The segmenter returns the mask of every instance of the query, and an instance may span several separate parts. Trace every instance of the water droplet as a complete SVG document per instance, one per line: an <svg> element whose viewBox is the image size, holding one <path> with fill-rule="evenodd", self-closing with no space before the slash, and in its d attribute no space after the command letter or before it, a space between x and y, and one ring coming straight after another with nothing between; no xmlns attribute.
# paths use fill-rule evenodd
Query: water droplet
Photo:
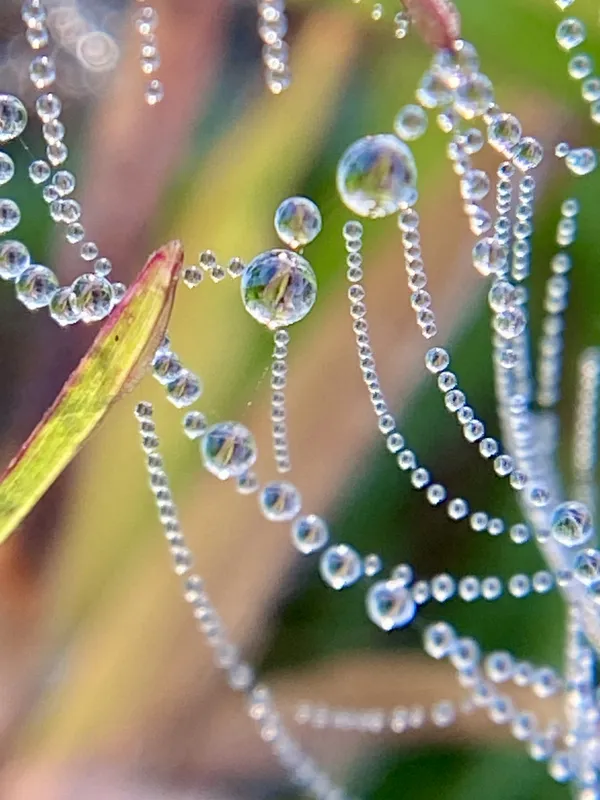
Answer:
<svg viewBox="0 0 600 800"><path fill-rule="evenodd" d="M257 457L257 449L253 436L246 427L236 422L221 422L209 427L202 439L201 448L204 466L213 474L222 480L232 477L239 477L245 474L255 462Z"/></svg>
<svg viewBox="0 0 600 800"><path fill-rule="evenodd" d="M506 155L510 154L521 139L522 133L522 127L520 122L514 115L506 113L501 113L494 116L489 123L487 130L487 135L490 145L499 152Z"/></svg>
<svg viewBox="0 0 600 800"><path fill-rule="evenodd" d="M91 273L87 273L82 275L74 281L71 287L73 295L73 307L84 322L90 323L104 319L110 312L112 308L113 298L112 284L101 276Z"/></svg>
<svg viewBox="0 0 600 800"><path fill-rule="evenodd" d="M595 549L587 549L577 554L573 564L573 573L575 578L585 585L590 585L600 581L600 552Z"/></svg>
<svg viewBox="0 0 600 800"><path fill-rule="evenodd" d="M377 582L368 590L366 598L366 608L369 618L382 629L387 631L404 627L412 621L416 611L416 605L410 592L406 589L401 581L390 580Z"/></svg>
<svg viewBox="0 0 600 800"><path fill-rule="evenodd" d="M586 36L586 28L582 21L576 18L568 18L561 21L558 25L556 31L556 39L560 47L564 50L568 51L582 44Z"/></svg>
<svg viewBox="0 0 600 800"><path fill-rule="evenodd" d="M493 322L494 330L503 338L509 340L516 338L524 332L527 326L527 319L522 309L517 307L500 312L495 315Z"/></svg>
<svg viewBox="0 0 600 800"><path fill-rule="evenodd" d="M301 247L313 241L322 229L322 220L320 211L316 204L306 197L291 197L284 200L277 209L274 220L275 229L278 236L284 244L294 249Z"/></svg>
<svg viewBox="0 0 600 800"><path fill-rule="evenodd" d="M568 72L571 77L577 80L583 79L590 75L593 69L593 60L588 54L578 54L571 58L568 64Z"/></svg>
<svg viewBox="0 0 600 800"><path fill-rule="evenodd" d="M259 502L261 511L268 520L276 522L289 521L293 520L299 513L301 509L301 497L295 486L290 483L283 481L275 481L265 485L262 489L259 495Z"/></svg>
<svg viewBox="0 0 600 800"><path fill-rule="evenodd" d="M487 237L477 242L473 249L473 264L480 273L485 276L502 271L507 267L508 261L508 249L492 237Z"/></svg>
<svg viewBox="0 0 600 800"><path fill-rule="evenodd" d="M337 169L337 189L342 200L349 209L360 216L376 218L394 214L402 208L412 205L416 200L416 189L417 171L413 156L409 148L395 136L386 134L363 137L350 146L342 156Z"/></svg>
<svg viewBox="0 0 600 800"><path fill-rule="evenodd" d="M567 501L557 506L552 513L551 528L551 534L556 541L568 547L577 547L588 541L593 535L592 517L587 506L577 501Z"/></svg>
<svg viewBox="0 0 600 800"><path fill-rule="evenodd" d="M204 277L204 271L197 265L192 265L184 268L182 275L182 279L185 285L189 288L194 288L200 284Z"/></svg>
<svg viewBox="0 0 600 800"><path fill-rule="evenodd" d="M441 622L427 626L425 630L423 641L423 646L426 653L436 659L444 658L448 656L454 647L456 640L455 632L451 626L444 622Z"/></svg>
<svg viewBox="0 0 600 800"><path fill-rule="evenodd" d="M488 302L491 309L496 312L501 312L514 307L517 303L518 296L515 285L505 280L500 280L494 282L488 294Z"/></svg>
<svg viewBox="0 0 600 800"><path fill-rule="evenodd" d="M183 427L185 435L190 439L196 439L201 437L205 432L207 428L207 423L204 414L198 411L190 411L185 416L183 420Z"/></svg>
<svg viewBox="0 0 600 800"><path fill-rule="evenodd" d="M426 131L428 126L428 118L426 113L421 106L413 104L409 104L400 109L394 120L394 129L397 136L404 141L412 141L417 139L423 135Z"/></svg>
<svg viewBox="0 0 600 800"><path fill-rule="evenodd" d="M584 81L581 87L581 91L582 97L586 102L591 103L600 99L600 78L595 76Z"/></svg>
<svg viewBox="0 0 600 800"><path fill-rule="evenodd" d="M321 555L319 568L321 576L324 582L336 590L340 590L351 586L361 577L362 571L361 559L355 549L347 545L339 544L329 548Z"/></svg>
<svg viewBox="0 0 600 800"><path fill-rule="evenodd" d="M164 87L161 81L157 79L152 79L148 85L145 94L146 103L150 106L156 105L162 101L164 97Z"/></svg>
<svg viewBox="0 0 600 800"><path fill-rule="evenodd" d="M377 553L371 553L364 557L363 567L365 575L369 577L373 577L381 571L383 567L382 559Z"/></svg>
<svg viewBox="0 0 600 800"><path fill-rule="evenodd" d="M182 366L177 356L170 351L159 349L156 354L153 360L153 376L158 382L164 385L168 384L178 376L182 370Z"/></svg>
<svg viewBox="0 0 600 800"><path fill-rule="evenodd" d="M96 260L94 264L94 270L95 274L101 277L105 277L109 275L112 269L112 264L110 260L105 257L101 257Z"/></svg>
<svg viewBox="0 0 600 800"><path fill-rule="evenodd" d="M47 306L53 294L59 287L58 280L52 271L45 266L37 265L31 265L22 272L17 279L15 284L17 297L27 308L31 310Z"/></svg>
<svg viewBox="0 0 600 800"><path fill-rule="evenodd" d="M12 158L7 154L3 152L0 152L0 185L4 185L10 181L14 175L15 167Z"/></svg>
<svg viewBox="0 0 600 800"><path fill-rule="evenodd" d="M568 169L574 174L578 176L587 175L597 168L597 158L595 149L585 147L581 148L571 149L565 158L565 162Z"/></svg>
<svg viewBox="0 0 600 800"><path fill-rule="evenodd" d="M425 108L433 109L439 106L445 106L452 102L452 94L441 75L436 72L427 71L423 76L416 92L417 101Z"/></svg>
<svg viewBox="0 0 600 800"><path fill-rule="evenodd" d="M22 134L27 124L27 113L24 105L18 98L11 94L0 93L0 142L6 142L16 138Z"/></svg>
<svg viewBox="0 0 600 800"><path fill-rule="evenodd" d="M53 177L52 183L56 188L60 196L64 197L70 194L74 191L76 184L76 179L73 173L67 170L58 170Z"/></svg>
<svg viewBox="0 0 600 800"><path fill-rule="evenodd" d="M62 104L60 99L55 93L46 93L39 96L36 102L36 111L38 116L43 123L47 123L57 119L60 115L62 110Z"/></svg>
<svg viewBox="0 0 600 800"><path fill-rule="evenodd" d="M317 286L316 277L310 264L305 258L291 251L276 249L263 253L255 258L245 269L241 281L241 294L245 308L257 321L271 329L288 326L303 319L310 311L316 299Z"/></svg>
<svg viewBox="0 0 600 800"><path fill-rule="evenodd" d="M122 301L127 291L127 287L124 283L120 282L115 282L112 284L113 290L113 305L116 305Z"/></svg>
<svg viewBox="0 0 600 800"><path fill-rule="evenodd" d="M246 266L242 260L238 257L233 257L229 262L227 269L228 274L233 278L236 278L242 275Z"/></svg>
<svg viewBox="0 0 600 800"><path fill-rule="evenodd" d="M76 323L80 318L80 313L74 306L74 298L71 286L67 287L62 287L55 291L50 300L49 305L50 316L61 326L66 326Z"/></svg>
<svg viewBox="0 0 600 800"><path fill-rule="evenodd" d="M535 168L541 163L543 156L543 148L539 141L532 137L523 137L516 146L514 150L513 157L514 165L520 170L525 172Z"/></svg>
<svg viewBox="0 0 600 800"><path fill-rule="evenodd" d="M51 169L47 162L40 160L35 160L30 165L28 170L30 179L34 184L38 185L43 183L48 180L51 174Z"/></svg>
<svg viewBox="0 0 600 800"><path fill-rule="evenodd" d="M7 280L11 280L16 278L26 269L30 266L30 255L28 250L22 242L15 240L5 240L0 242L0 278Z"/></svg>
<svg viewBox="0 0 600 800"><path fill-rule="evenodd" d="M52 84L56 78L56 70L54 60L48 56L44 55L40 55L33 58L29 66L29 76L32 83L39 90L46 88Z"/></svg>
<svg viewBox="0 0 600 800"><path fill-rule="evenodd" d="M167 399L178 408L183 408L193 404L201 396L202 388L199 378L195 374L188 370L182 369L175 379L167 384Z"/></svg>
<svg viewBox="0 0 600 800"><path fill-rule="evenodd" d="M0 234L4 234L14 229L19 224L21 217L20 210L16 203L9 199L0 199Z"/></svg>
<svg viewBox="0 0 600 800"><path fill-rule="evenodd" d="M476 201L484 199L490 191L490 179L485 171L477 169L472 169L467 171L460 181L460 190L462 198L469 201Z"/></svg>
<svg viewBox="0 0 600 800"><path fill-rule="evenodd" d="M454 109L465 119L469 120L484 115L494 101L494 94L493 85L489 78L480 73L467 77L457 88L454 100Z"/></svg>
<svg viewBox="0 0 600 800"><path fill-rule="evenodd" d="M329 532L325 521L315 515L309 515L297 518L292 525L292 541L297 550L304 554L311 554L323 548L329 539Z"/></svg>

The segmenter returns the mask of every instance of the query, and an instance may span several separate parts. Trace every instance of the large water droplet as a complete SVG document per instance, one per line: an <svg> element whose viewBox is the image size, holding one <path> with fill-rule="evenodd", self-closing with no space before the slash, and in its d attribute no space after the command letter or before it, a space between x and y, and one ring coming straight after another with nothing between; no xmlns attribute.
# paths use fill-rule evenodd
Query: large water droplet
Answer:
<svg viewBox="0 0 600 800"><path fill-rule="evenodd" d="M0 242L0 278L7 280L11 280L16 278L26 269L30 266L30 255L28 250L22 242L15 240L5 240Z"/></svg>
<svg viewBox="0 0 600 800"><path fill-rule="evenodd" d="M71 288L73 295L72 301L74 309L85 323L90 323L104 319L111 312L113 301L113 293L111 283L101 276L89 273L82 275L74 281Z"/></svg>
<svg viewBox="0 0 600 800"><path fill-rule="evenodd" d="M316 277L310 264L305 258L291 251L277 249L268 251L256 257L245 269L241 281L241 295L246 310L258 321L271 329L288 326L303 319L310 311L316 299L317 286Z"/></svg>
<svg viewBox="0 0 600 800"><path fill-rule="evenodd" d="M37 265L32 265L21 273L16 281L16 293L18 298L27 308L31 310L47 306L53 294L59 287L58 280L52 271L45 266Z"/></svg>
<svg viewBox="0 0 600 800"><path fill-rule="evenodd" d="M588 541L593 535L592 517L588 508L585 504L577 501L567 501L557 506L553 511L551 523L551 532L554 539L558 542L568 547L577 547Z"/></svg>
<svg viewBox="0 0 600 800"><path fill-rule="evenodd" d="M573 573L575 578L585 585L590 585L600 581L600 552L595 549L587 549L577 554L573 566Z"/></svg>
<svg viewBox="0 0 600 800"><path fill-rule="evenodd" d="M4 234L9 232L19 225L21 217L20 209L17 204L12 200L8 199L0 199L0 234Z"/></svg>
<svg viewBox="0 0 600 800"><path fill-rule="evenodd" d="M320 232L322 227L322 220L320 211L316 204L306 197L291 197L284 200L279 206L275 214L274 225L277 234L284 244L294 249L301 247L313 241Z"/></svg>
<svg viewBox="0 0 600 800"><path fill-rule="evenodd" d="M208 428L202 440L201 449L204 466L213 474L222 480L232 477L238 477L246 473L256 461L257 455L257 449L253 436L247 428L239 423L230 421L215 424Z"/></svg>
<svg viewBox="0 0 600 800"><path fill-rule="evenodd" d="M380 134L360 139L350 146L342 156L337 169L337 189L342 200L347 207L359 216L375 218L387 216L394 213L416 201L416 189L417 171L412 153L408 147L395 136L387 134Z"/></svg>
<svg viewBox="0 0 600 800"><path fill-rule="evenodd" d="M397 628L405 627L415 617L416 605L410 592L404 585L402 581L388 580L390 581L380 581L372 585L366 595L366 608L369 618L382 629L388 631Z"/></svg>
<svg viewBox="0 0 600 800"><path fill-rule="evenodd" d="M561 48L568 51L580 45L585 40L586 34L586 28L582 21L576 18L568 18L561 21L558 25L556 31L556 40Z"/></svg>
<svg viewBox="0 0 600 800"><path fill-rule="evenodd" d="M13 95L2 93L0 95L0 142L6 142L16 138L22 134L27 124L27 113L24 105L19 99Z"/></svg>

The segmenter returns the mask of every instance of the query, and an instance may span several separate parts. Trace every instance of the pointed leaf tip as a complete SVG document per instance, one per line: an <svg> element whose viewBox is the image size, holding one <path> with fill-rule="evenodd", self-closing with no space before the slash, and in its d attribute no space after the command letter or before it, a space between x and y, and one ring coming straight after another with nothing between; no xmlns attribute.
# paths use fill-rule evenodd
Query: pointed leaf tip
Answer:
<svg viewBox="0 0 600 800"><path fill-rule="evenodd" d="M111 313L99 331L92 345L65 383L54 402L0 478L0 544L10 535L71 461L114 402L137 383L145 373L157 347L165 333L172 307L178 278L183 262L183 250L180 243L173 241L151 255L142 271L121 302Z"/></svg>

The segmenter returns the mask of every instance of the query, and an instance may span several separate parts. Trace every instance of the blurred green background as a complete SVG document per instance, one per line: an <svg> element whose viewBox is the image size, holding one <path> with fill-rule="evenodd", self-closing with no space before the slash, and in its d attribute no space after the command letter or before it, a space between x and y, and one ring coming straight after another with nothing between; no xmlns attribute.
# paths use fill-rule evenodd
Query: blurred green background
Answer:
<svg viewBox="0 0 600 800"><path fill-rule="evenodd" d="M72 467L1 554L4 682L9 698L3 732L3 797L67 798L74 785L86 797L117 797L121 779L146 788L144 796L204 796L208 790L238 797L292 795L215 670L172 577L145 479L131 409L138 396L157 400L159 431L176 496L202 574L231 632L281 692L285 709L306 698L327 703L344 684L354 707L424 702L413 687L419 635L411 631L385 635L366 620L361 585L338 594L325 590L314 567L293 557L286 527L262 522L251 499L238 497L202 472L196 447L181 435L180 418L149 379L115 409ZM306 194L320 205L326 225L306 253L319 278L319 299L313 314L292 332L289 392L293 473L308 510L327 514L334 537L367 552L382 552L387 568L406 560L423 578L445 570L459 576L531 572L543 566L535 547L474 533L427 506L383 448L356 367L347 311L342 226L348 215L335 195L335 163L347 145L363 134L390 131L397 109L410 101L430 56L416 35L396 41L392 21L398 5L388 1L382 21L371 21L369 2L300 0L289 3L293 85L282 97L268 97L263 85L253 3L163 1L158 4L166 99L159 108L146 109L128 9L91 3L79 9L98 24L110 18L124 55L114 77L71 93L65 110L72 164L77 165L86 226L115 264L114 278L131 281L151 249L169 238L182 238L190 264L208 247L225 263L234 255L247 259L276 244L271 220L276 206L288 194ZM365 283L384 390L399 416L400 429L435 477L471 504L515 523L520 517L512 497L467 444L420 365L427 346L417 335L405 287L399 235L393 220L366 224ZM513 742L487 724L414 739L344 738L344 733L307 734L306 742L353 792L375 798L556 798L568 795ZM597 135L553 35L560 15L551 0L460 0L464 37L476 45L502 108L519 114L526 132L541 137L549 152L557 141L595 146ZM468 264L472 238L461 216L458 183L444 156L445 140L431 117L428 135L416 143L425 260L443 338L452 344L453 367L477 414L497 434L483 281ZM174 348L206 384L200 407L213 419L238 419L256 428L264 456L259 475L268 479L268 335L244 314L234 281L188 290L181 286L170 330ZM542 296L561 200L570 194L582 201L567 327L560 455L567 485L577 355L598 340L600 230L596 224L599 172L576 181L551 157L540 176L530 289L534 336L540 328ZM31 428L89 341L85 331L57 331L44 314L27 315L6 284L0 288L1 439L5 461ZM555 592L551 596L427 607L423 619L448 619L487 648L509 649L519 658L560 667L564 611ZM10 186L24 213L20 233L37 260L54 265L63 278L82 268L56 237L37 191L26 180L27 153L18 144L10 148L19 174ZM18 85L18 6L0 9L5 90ZM587 53L600 55L597 3L578 0L575 11L588 25ZM377 673L382 655L393 668L394 680ZM475 161L492 171L499 161L488 154ZM41 141L33 131L27 144L38 154Z"/></svg>

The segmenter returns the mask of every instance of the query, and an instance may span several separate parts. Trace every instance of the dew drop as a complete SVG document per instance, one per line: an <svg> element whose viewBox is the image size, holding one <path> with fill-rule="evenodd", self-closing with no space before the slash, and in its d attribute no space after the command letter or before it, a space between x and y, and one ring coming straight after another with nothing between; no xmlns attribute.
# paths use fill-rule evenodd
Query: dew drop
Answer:
<svg viewBox="0 0 600 800"><path fill-rule="evenodd" d="M568 51L582 44L586 36L586 31L585 26L582 21L576 18L568 18L561 21L558 25L556 31L556 39L560 47L564 50Z"/></svg>
<svg viewBox="0 0 600 800"><path fill-rule="evenodd" d="M206 432L202 439L201 450L204 466L213 474L222 480L232 477L239 477L245 474L255 462L257 457L257 448L253 437L249 430L241 424L236 422L222 422L211 426Z"/></svg>
<svg viewBox="0 0 600 800"><path fill-rule="evenodd" d="M17 297L28 309L32 310L43 307L48 305L53 294L59 287L58 280L52 271L46 267L41 265L31 265L18 276L15 284Z"/></svg>
<svg viewBox="0 0 600 800"><path fill-rule="evenodd" d="M5 142L13 140L22 134L27 124L27 114L24 104L15 96L10 94L0 93L0 142Z"/></svg>
<svg viewBox="0 0 600 800"><path fill-rule="evenodd" d="M428 118L426 113L421 106L413 104L409 104L400 109L394 120L394 129L397 136L404 141L412 141L418 139L426 132L428 125Z"/></svg>
<svg viewBox="0 0 600 800"><path fill-rule="evenodd" d="M571 149L565 157L565 162L567 167L574 175L581 176L589 174L597 168L597 157L595 149L585 147L581 148Z"/></svg>
<svg viewBox="0 0 600 800"><path fill-rule="evenodd" d="M410 592L404 585L402 581L388 580L390 581L380 581L372 585L366 595L366 608L369 618L379 627L387 631L404 627L413 620L416 610L416 605Z"/></svg>
<svg viewBox="0 0 600 800"><path fill-rule="evenodd" d="M362 562L356 550L350 546L340 543L329 548L321 555L319 568L321 576L324 582L336 590L340 590L352 586L362 575Z"/></svg>
<svg viewBox="0 0 600 800"><path fill-rule="evenodd" d="M301 247L313 241L322 230L322 218L319 209L315 203L306 197L290 197L281 202L275 214L274 223L275 229L278 236L284 244L294 249Z"/></svg>
<svg viewBox="0 0 600 800"><path fill-rule="evenodd" d="M292 542L298 551L304 554L311 554L323 548L329 540L329 532L326 524L322 518L312 514L297 518L292 525L291 536L292 534Z"/></svg>
<svg viewBox="0 0 600 800"><path fill-rule="evenodd" d="M11 157L7 154L3 152L0 152L0 185L3 185L7 183L13 178L15 169L14 163Z"/></svg>
<svg viewBox="0 0 600 800"><path fill-rule="evenodd" d="M52 296L49 303L49 308L50 316L62 327L76 323L80 318L80 313L74 306L74 298L71 286L59 288Z"/></svg>
<svg viewBox="0 0 600 800"><path fill-rule="evenodd" d="M379 134L360 139L350 146L341 157L337 170L337 188L341 199L348 208L359 216L375 218L391 215L416 202L416 189L417 171L412 153L408 147L395 136L387 134Z"/></svg>
<svg viewBox="0 0 600 800"><path fill-rule="evenodd" d="M291 521L298 515L301 509L301 497L295 486L285 481L275 481L265 485L259 493L259 503L262 514L269 520L276 522Z"/></svg>
<svg viewBox="0 0 600 800"><path fill-rule="evenodd" d="M593 535L592 519L589 510L585 504L575 501L567 501L557 506L552 513L551 528L551 534L556 541L568 547L577 547L588 541Z"/></svg>
<svg viewBox="0 0 600 800"><path fill-rule="evenodd" d="M316 299L317 287L316 277L310 263L303 257L291 251L276 249L263 253L255 258L245 269L241 281L241 294L245 308L257 321L271 329L275 329L288 326L303 319L310 311Z"/></svg>
<svg viewBox="0 0 600 800"><path fill-rule="evenodd" d="M21 217L20 210L16 203L9 199L0 199L0 234L4 234L9 232L19 225Z"/></svg>
<svg viewBox="0 0 600 800"><path fill-rule="evenodd" d="M167 399L178 408L183 408L192 405L201 396L202 388L199 378L189 370L183 369L174 379L167 384Z"/></svg>
<svg viewBox="0 0 600 800"><path fill-rule="evenodd" d="M28 249L22 242L15 240L5 240L0 242L0 278L7 280L11 280L16 278L26 269L30 266L30 255Z"/></svg>
<svg viewBox="0 0 600 800"><path fill-rule="evenodd" d="M74 281L71 287L73 295L73 307L84 322L90 323L104 319L111 312L113 301L113 293L111 283L101 276L91 273L87 273L82 275Z"/></svg>

